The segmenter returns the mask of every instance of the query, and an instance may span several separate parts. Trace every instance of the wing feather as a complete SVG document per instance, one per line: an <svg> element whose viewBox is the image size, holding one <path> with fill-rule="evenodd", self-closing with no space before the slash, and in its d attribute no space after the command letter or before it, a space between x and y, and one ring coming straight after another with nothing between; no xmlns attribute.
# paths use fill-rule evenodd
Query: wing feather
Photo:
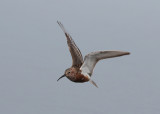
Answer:
<svg viewBox="0 0 160 114"><path fill-rule="evenodd" d="M87 73L90 77L91 76L94 68L96 64L99 60L110 58L117 57L130 54L129 52L117 51L97 51L99 52L95 52L89 53L89 54L85 56L84 61L84 63L82 65L80 69L82 72L82 74L87 75Z"/></svg>
<svg viewBox="0 0 160 114"><path fill-rule="evenodd" d="M79 49L76 45L69 33L67 33L62 23L58 21L57 22L65 34L65 35L67 39L67 43L72 57L72 66L81 66L83 62L83 58L81 53Z"/></svg>

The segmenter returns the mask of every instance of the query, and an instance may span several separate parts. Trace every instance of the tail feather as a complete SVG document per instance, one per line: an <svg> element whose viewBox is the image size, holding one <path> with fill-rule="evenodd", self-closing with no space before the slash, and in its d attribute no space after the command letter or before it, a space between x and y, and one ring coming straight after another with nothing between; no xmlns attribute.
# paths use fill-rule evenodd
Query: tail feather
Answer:
<svg viewBox="0 0 160 114"><path fill-rule="evenodd" d="M94 85L94 86L98 88L97 84L92 80L89 81Z"/></svg>

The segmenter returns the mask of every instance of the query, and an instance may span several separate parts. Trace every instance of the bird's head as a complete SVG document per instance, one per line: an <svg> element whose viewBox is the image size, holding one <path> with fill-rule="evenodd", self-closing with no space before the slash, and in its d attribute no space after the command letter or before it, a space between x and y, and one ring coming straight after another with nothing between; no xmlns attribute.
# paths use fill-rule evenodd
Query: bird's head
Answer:
<svg viewBox="0 0 160 114"><path fill-rule="evenodd" d="M71 73L71 68L67 68L69 69L66 69L64 73L57 81L58 81L62 78L65 77L69 77Z"/></svg>

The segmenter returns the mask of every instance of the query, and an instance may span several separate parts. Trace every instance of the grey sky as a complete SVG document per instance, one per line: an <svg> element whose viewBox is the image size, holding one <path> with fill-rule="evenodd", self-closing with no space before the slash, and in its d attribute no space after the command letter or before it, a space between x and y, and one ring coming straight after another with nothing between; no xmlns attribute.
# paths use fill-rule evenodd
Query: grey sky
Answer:
<svg viewBox="0 0 160 114"><path fill-rule="evenodd" d="M160 67L160 55L159 51L160 47L160 0L106 0L54 0L1 0L0 3L0 84L0 114L160 114L160 75L159 71ZM71 35L84 56L89 52L101 50L121 50L131 52L132 55L100 61L96 66L92 78L97 84L99 87L98 89L89 83L80 84L74 83L65 78L57 82L57 79L63 74L65 69L71 66L71 57L67 46L66 39L62 31L56 22L57 20L61 21L67 30Z"/></svg>

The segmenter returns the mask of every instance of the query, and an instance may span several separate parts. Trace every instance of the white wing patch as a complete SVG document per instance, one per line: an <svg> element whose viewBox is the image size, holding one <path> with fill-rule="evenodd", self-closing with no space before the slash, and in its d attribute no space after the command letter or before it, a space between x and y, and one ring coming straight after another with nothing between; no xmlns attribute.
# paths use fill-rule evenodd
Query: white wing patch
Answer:
<svg viewBox="0 0 160 114"><path fill-rule="evenodd" d="M95 66L97 62L96 58L91 54L93 53L86 55L84 59L84 63L82 65L80 69L82 72L80 72L84 75L86 75L91 76L93 71L93 69Z"/></svg>

